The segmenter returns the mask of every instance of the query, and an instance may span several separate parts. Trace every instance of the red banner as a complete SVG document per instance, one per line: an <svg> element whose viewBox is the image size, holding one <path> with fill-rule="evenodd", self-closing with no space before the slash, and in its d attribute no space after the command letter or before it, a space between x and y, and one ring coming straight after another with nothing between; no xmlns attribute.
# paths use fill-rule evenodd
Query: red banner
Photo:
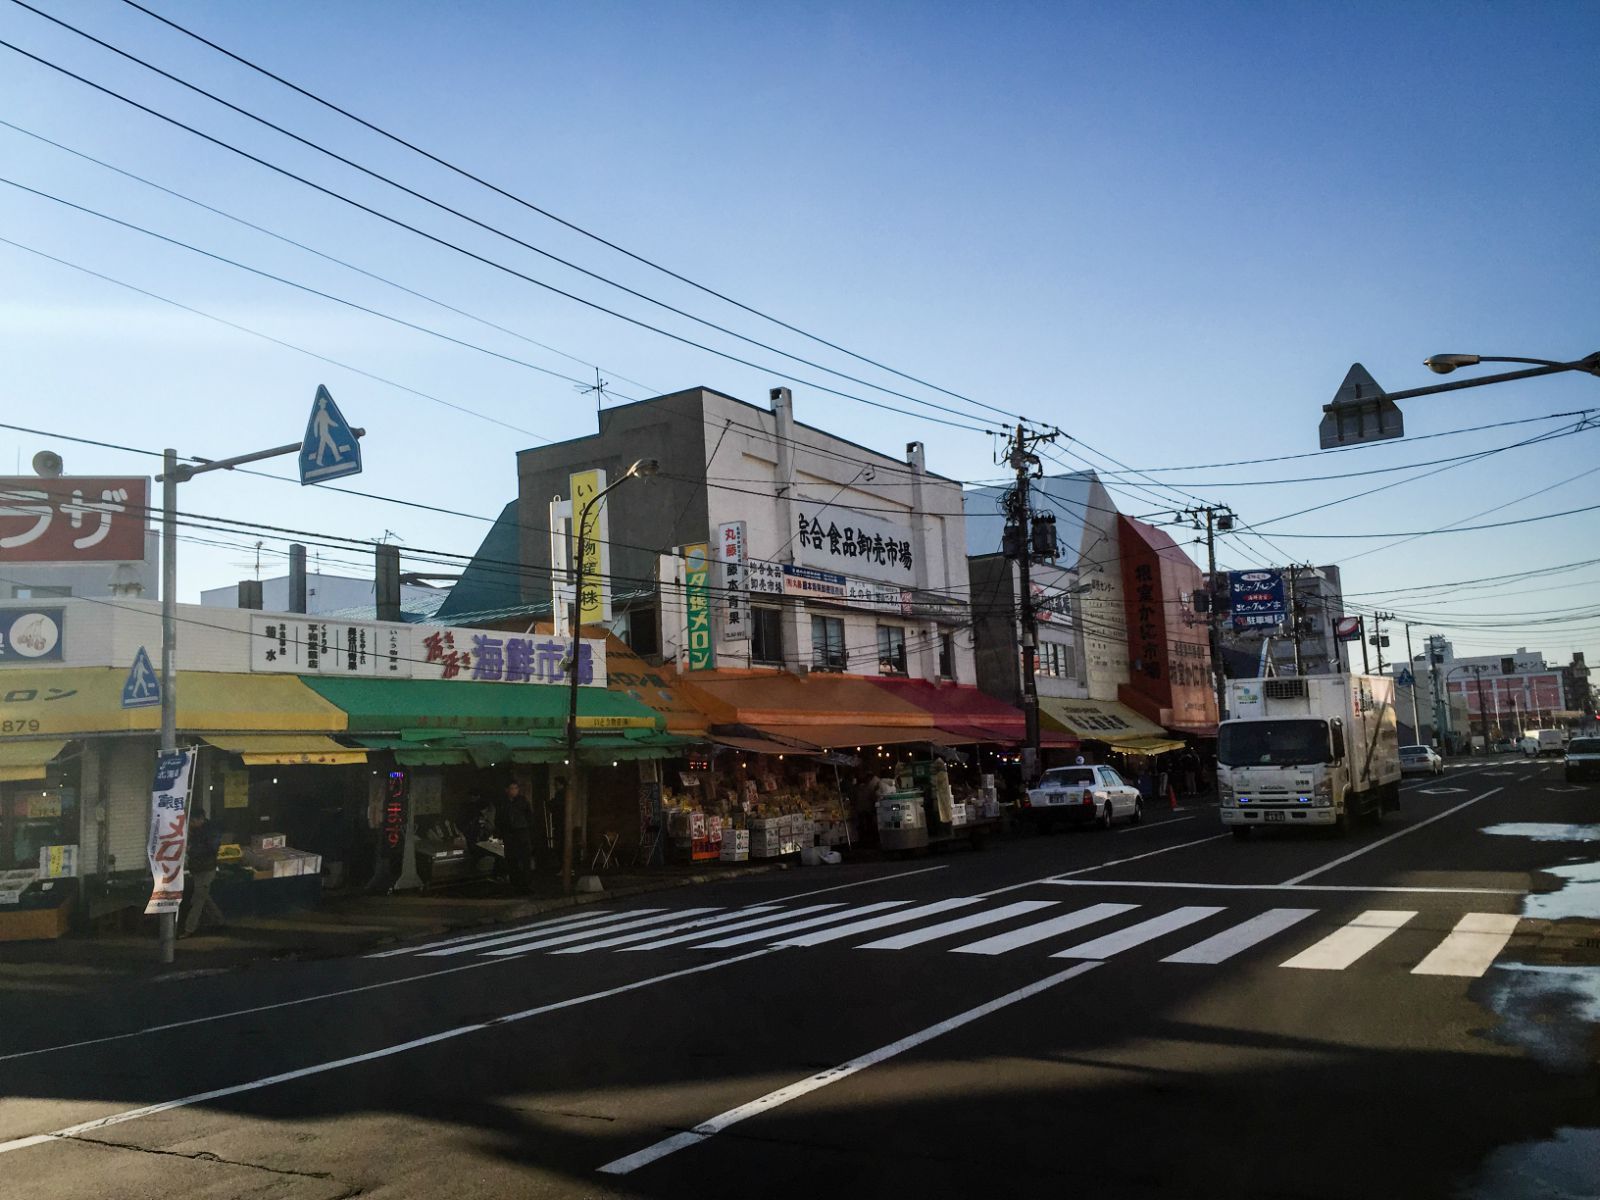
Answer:
<svg viewBox="0 0 1600 1200"><path fill-rule="evenodd" d="M0 477L0 563L61 563L103 561L142 561L145 556L145 532L148 524L149 480L143 477Z"/></svg>

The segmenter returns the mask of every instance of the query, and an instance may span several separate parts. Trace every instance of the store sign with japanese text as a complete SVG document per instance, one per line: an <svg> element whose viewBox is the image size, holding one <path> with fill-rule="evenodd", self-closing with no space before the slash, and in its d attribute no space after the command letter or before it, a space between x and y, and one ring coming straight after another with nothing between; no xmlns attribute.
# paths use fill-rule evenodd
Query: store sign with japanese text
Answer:
<svg viewBox="0 0 1600 1200"><path fill-rule="evenodd" d="M1265 626L1274 626L1283 622L1287 610L1282 573L1277 571L1229 572L1229 586L1232 621L1235 629L1242 631Z"/></svg>
<svg viewBox="0 0 1600 1200"><path fill-rule="evenodd" d="M1188 601L1204 577L1180 547L1163 531L1119 515L1117 520L1122 559L1124 613L1127 627L1130 680L1127 687L1167 714L1159 723L1202 727L1217 720L1208 649Z"/></svg>
<svg viewBox="0 0 1600 1200"><path fill-rule="evenodd" d="M710 552L707 543L697 543L684 547L686 605L688 629L688 666L690 670L707 670L715 667L715 656L711 628L710 567Z"/></svg>
<svg viewBox="0 0 1600 1200"><path fill-rule="evenodd" d="M579 537L578 522L582 519L582 560L579 565L579 618L581 624L596 624L611 619L609 576L609 527L605 503L590 504L607 486L606 471L596 469L570 475L573 540L570 558L577 561Z"/></svg>
<svg viewBox="0 0 1600 1200"><path fill-rule="evenodd" d="M65 563L144 560L150 481L143 477L0 477L0 563Z"/></svg>
<svg viewBox="0 0 1600 1200"><path fill-rule="evenodd" d="M64 611L61 607L0 609L0 667L28 665L41 662L58 662L62 660L64 647Z"/></svg>
<svg viewBox="0 0 1600 1200"><path fill-rule="evenodd" d="M569 683L567 663L571 653L571 640L544 634L518 635L472 628L319 621L312 618L261 616L252 617L250 670L297 674L559 685ZM577 666L579 686L606 687L605 642L585 637L580 645Z"/></svg>
<svg viewBox="0 0 1600 1200"><path fill-rule="evenodd" d="M908 589L797 565L753 561L746 564L747 589L755 595L790 596L910 616L915 609L914 593Z"/></svg>
<svg viewBox="0 0 1600 1200"><path fill-rule="evenodd" d="M145 909L146 915L178 912L184 894L184 867L187 841L188 809L196 753L193 749L160 753L153 784L147 855L153 879L152 895Z"/></svg>
<svg viewBox="0 0 1600 1200"><path fill-rule="evenodd" d="M910 586L917 578L916 563L909 527L868 515L834 507L812 506L798 502L793 532L797 559L802 566Z"/></svg>
<svg viewBox="0 0 1600 1200"><path fill-rule="evenodd" d="M747 640L750 635L749 591L745 580L745 563L746 527L743 521L721 523L718 527L715 555L721 568L721 585L723 589L724 635L727 640Z"/></svg>

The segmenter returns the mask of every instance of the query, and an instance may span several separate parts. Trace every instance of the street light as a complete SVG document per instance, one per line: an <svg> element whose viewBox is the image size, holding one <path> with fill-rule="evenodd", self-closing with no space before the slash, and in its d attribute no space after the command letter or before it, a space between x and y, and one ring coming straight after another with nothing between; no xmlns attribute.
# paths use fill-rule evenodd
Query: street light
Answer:
<svg viewBox="0 0 1600 1200"><path fill-rule="evenodd" d="M649 458L636 461L620 476L585 502L577 516L575 531L575 581L570 604L571 652L569 663L569 701L566 728L567 761L570 768L563 815L562 876L563 892L570 893L572 889L574 814L581 793L581 773L578 760L578 731L579 663L581 644L580 616L583 598L587 524L590 512L604 497L629 479L653 477L659 470L659 460Z"/></svg>
<svg viewBox="0 0 1600 1200"><path fill-rule="evenodd" d="M1434 355L1424 360L1424 365L1434 372L1441 375L1450 374L1459 367L1479 365L1486 362L1521 363L1560 370L1579 370L1600 375L1600 351L1584 359L1569 363L1548 359L1452 353Z"/></svg>

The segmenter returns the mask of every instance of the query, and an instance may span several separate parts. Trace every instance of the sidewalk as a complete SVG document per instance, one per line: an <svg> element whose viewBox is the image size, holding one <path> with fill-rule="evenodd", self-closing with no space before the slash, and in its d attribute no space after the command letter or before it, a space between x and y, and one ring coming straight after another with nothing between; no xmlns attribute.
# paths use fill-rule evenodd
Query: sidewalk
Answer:
<svg viewBox="0 0 1600 1200"><path fill-rule="evenodd" d="M178 940L174 964L159 964L157 940L151 933L70 936L52 941L0 943L0 985L93 987L123 977L154 976L174 977L239 969L260 963L343 957L398 941L526 920L537 915L669 889L720 881L774 870L773 864L719 867L715 863L666 867L647 873L604 876L605 891L564 896L555 891L520 898L492 885L470 885L457 890L372 895L361 893L329 895L317 909L239 919L216 933L203 932Z"/></svg>

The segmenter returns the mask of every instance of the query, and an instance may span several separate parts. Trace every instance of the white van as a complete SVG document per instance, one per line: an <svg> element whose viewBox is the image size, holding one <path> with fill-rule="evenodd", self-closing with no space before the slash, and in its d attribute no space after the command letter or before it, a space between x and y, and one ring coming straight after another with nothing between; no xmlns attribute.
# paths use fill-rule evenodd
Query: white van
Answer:
<svg viewBox="0 0 1600 1200"><path fill-rule="evenodd" d="M1561 756L1565 750L1565 735L1561 729L1540 729L1526 731L1521 742L1522 753L1529 757L1544 755Z"/></svg>

